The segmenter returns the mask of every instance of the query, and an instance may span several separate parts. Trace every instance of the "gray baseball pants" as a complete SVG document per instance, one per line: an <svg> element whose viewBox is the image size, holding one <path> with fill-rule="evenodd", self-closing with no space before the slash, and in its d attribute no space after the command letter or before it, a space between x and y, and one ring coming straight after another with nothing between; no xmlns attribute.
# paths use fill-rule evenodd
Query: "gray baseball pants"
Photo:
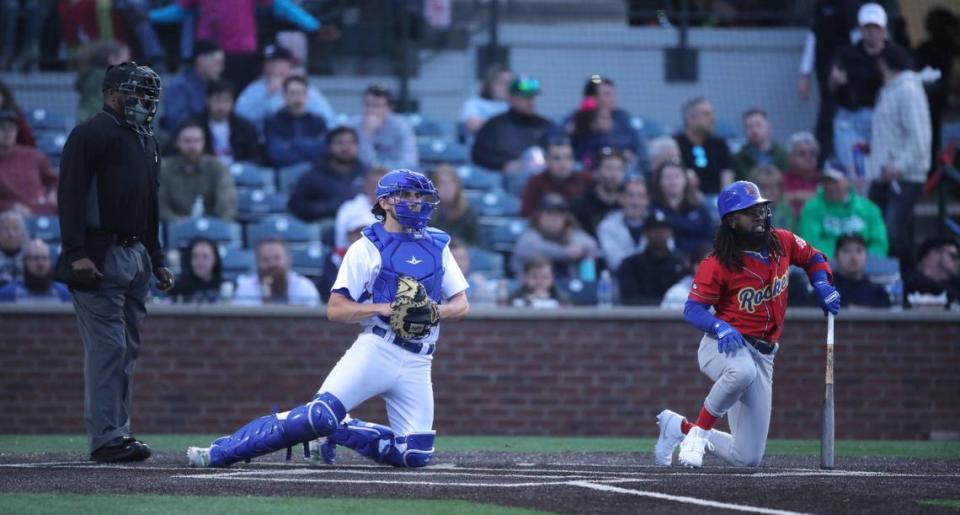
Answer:
<svg viewBox="0 0 960 515"><path fill-rule="evenodd" d="M731 433L713 430L708 433L710 442L714 445L713 453L734 466L757 467L760 463L764 454L768 434L772 401L773 363L779 348L779 343L771 354L764 355L748 344L729 356L718 351L716 338L706 334L699 344L698 359L701 371L715 382L704 402L705 409L718 418L727 415Z"/></svg>
<svg viewBox="0 0 960 515"><path fill-rule="evenodd" d="M85 405L84 420L91 452L119 437L130 436L130 419L134 370L140 344L139 326L146 314L145 303L148 293L151 270L150 259L144 246L138 242L131 246L112 245L107 251L101 272L103 276L97 289L90 291L73 290L73 300L84 348Z"/></svg>

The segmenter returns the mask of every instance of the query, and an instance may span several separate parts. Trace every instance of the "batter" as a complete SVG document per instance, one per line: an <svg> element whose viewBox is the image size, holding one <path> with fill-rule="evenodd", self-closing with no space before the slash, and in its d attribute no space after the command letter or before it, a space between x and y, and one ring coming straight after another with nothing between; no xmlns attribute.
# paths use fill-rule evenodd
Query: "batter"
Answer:
<svg viewBox="0 0 960 515"><path fill-rule="evenodd" d="M438 197L433 183L420 173L402 169L386 174L377 185L377 204L372 211L379 221L363 230L363 237L351 245L344 257L327 308L329 320L361 324L361 334L333 368L311 402L283 413L257 418L231 435L216 439L209 447L191 447L186 451L191 467L221 467L314 440L310 447L323 461L333 464L339 444L375 461L399 467L421 467L428 464L434 451L434 401L430 369L440 327L434 325L427 336L416 340L405 340L396 336L390 327L391 305L400 275L411 276L424 285L430 298L439 304L440 319L460 319L470 311L465 292L468 285L448 247L449 235L426 226ZM347 412L375 395L385 399L389 427L350 418Z"/></svg>
<svg viewBox="0 0 960 515"><path fill-rule="evenodd" d="M725 188L718 197L717 204L722 223L716 236L712 253L700 264L683 314L687 321L705 333L699 344L698 359L701 371L715 381L694 424L671 410L664 410L656 417L661 432L654 451L657 465L671 466L675 448L679 445L678 459L684 466L701 467L705 451L710 451L731 465L755 467L762 461L767 439L771 409L774 358L777 353L787 305L787 290L790 264L803 268L810 279L824 313L839 313L840 296L832 285L832 272L823 254L789 231L771 227L772 212L767 199L762 198L756 185L747 181L738 181ZM724 415L728 416L731 433L714 430L713 426Z"/></svg>

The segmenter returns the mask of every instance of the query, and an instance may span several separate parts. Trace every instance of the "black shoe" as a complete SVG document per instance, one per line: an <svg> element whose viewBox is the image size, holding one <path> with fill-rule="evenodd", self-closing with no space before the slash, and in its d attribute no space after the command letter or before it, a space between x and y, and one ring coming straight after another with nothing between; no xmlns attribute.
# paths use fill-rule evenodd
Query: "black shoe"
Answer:
<svg viewBox="0 0 960 515"><path fill-rule="evenodd" d="M151 454L149 447L145 444L130 437L126 437L116 439L90 453L90 460L96 462L107 463L141 461L147 459Z"/></svg>

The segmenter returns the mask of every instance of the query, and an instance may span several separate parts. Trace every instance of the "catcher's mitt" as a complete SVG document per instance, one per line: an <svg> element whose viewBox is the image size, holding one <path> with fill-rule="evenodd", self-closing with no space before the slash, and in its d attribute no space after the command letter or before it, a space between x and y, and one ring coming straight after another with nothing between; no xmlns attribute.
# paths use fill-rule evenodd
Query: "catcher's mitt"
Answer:
<svg viewBox="0 0 960 515"><path fill-rule="evenodd" d="M425 337L430 333L431 328L439 322L439 309L436 303L430 299L424 286L412 277L403 275L398 278L396 295L391 304L392 312L390 319L390 326L397 336L406 339L413 339Z"/></svg>

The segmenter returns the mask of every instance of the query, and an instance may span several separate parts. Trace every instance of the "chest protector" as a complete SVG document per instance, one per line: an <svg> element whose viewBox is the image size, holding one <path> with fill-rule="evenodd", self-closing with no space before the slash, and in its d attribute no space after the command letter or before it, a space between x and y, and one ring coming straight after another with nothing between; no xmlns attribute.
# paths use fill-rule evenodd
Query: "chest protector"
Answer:
<svg viewBox="0 0 960 515"><path fill-rule="evenodd" d="M372 299L374 303L390 303L396 295L397 282L399 275L409 275L423 284L430 298L439 304L442 295L443 267L442 252L451 237L438 229L426 228L420 236L408 233L394 233L386 231L382 224L378 222L369 226L363 230L363 234L379 250L381 257L381 266L380 271L373 284Z"/></svg>

